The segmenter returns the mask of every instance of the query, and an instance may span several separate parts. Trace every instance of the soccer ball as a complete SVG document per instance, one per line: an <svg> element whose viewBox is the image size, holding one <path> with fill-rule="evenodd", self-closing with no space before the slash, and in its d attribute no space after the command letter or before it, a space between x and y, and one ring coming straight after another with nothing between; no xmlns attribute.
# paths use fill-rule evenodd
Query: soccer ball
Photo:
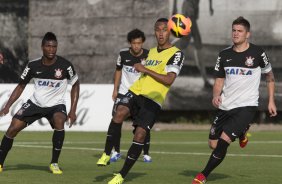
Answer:
<svg viewBox="0 0 282 184"><path fill-rule="evenodd" d="M174 36L178 38L189 35L189 34L191 31L192 22L191 21L189 17L185 17L184 15L180 14L176 14L172 16L171 16L168 22L168 27L171 32Z"/></svg>

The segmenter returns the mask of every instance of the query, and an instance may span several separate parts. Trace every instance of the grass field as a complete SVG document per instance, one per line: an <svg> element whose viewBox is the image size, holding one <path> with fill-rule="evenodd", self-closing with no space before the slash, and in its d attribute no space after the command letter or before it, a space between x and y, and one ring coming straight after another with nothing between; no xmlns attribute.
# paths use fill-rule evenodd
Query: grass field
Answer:
<svg viewBox="0 0 282 184"><path fill-rule="evenodd" d="M60 165L64 171L63 175L53 175L48 172L48 166L51 155L51 142L52 132L21 132L14 142L14 146L7 158L4 169L4 172L0 174L0 182L4 184L16 183L23 184L39 184L59 183L78 184L107 183L112 177L112 173L118 171L122 166L124 160L112 164L106 167L97 167L96 162L104 147L105 133L67 132L63 149L60 160ZM153 163L145 163L140 159L135 165L127 177L124 183L145 184L179 184L190 183L197 172L203 169L210 155L210 151L207 145L207 131L159 131L157 132L152 132L151 155L153 159ZM236 141L231 145L227 156L223 163L212 173L208 179L208 184L273 184L282 183L282 133L278 131L265 131L263 132L251 132L252 136L249 144L245 149L241 149ZM130 131L123 131L122 144L123 155L125 155L132 139L132 135ZM1 138L4 132L0 132Z"/></svg>

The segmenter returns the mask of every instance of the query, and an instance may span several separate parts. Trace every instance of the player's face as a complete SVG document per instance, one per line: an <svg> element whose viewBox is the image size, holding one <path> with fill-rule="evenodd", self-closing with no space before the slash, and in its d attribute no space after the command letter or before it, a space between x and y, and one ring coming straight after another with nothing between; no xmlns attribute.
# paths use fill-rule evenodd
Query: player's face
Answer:
<svg viewBox="0 0 282 184"><path fill-rule="evenodd" d="M142 38L135 38L137 39L132 39L130 43L131 48L131 52L135 55L136 55L140 54L142 50L143 42Z"/></svg>
<svg viewBox="0 0 282 184"><path fill-rule="evenodd" d="M56 55L57 49L57 42L55 41L46 41L42 46L43 56L50 60L54 59Z"/></svg>
<svg viewBox="0 0 282 184"><path fill-rule="evenodd" d="M239 45L247 42L248 37L249 39L250 34L243 25L233 25L232 28L232 40L235 45Z"/></svg>
<svg viewBox="0 0 282 184"><path fill-rule="evenodd" d="M169 40L170 32L169 30L166 22L157 22L155 25L155 35L158 43L158 47L159 46L161 47L167 45L165 44L169 44Z"/></svg>

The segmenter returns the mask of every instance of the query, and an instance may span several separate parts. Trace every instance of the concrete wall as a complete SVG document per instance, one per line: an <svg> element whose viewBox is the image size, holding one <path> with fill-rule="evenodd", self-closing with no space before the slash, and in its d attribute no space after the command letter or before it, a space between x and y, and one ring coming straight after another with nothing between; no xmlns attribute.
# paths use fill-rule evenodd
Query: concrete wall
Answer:
<svg viewBox="0 0 282 184"><path fill-rule="evenodd" d="M153 25L158 17L168 17L168 0L59 0L29 0L29 59L41 56L42 53L40 49L41 39L45 32L52 31L57 35L59 42L58 54L63 56L70 60L74 63L75 67L79 73L80 79L84 83L112 83L113 73L115 69L115 60L120 49L128 46L126 39L127 32L135 28L138 28L144 31L147 37L145 44L146 48L152 47L155 43L155 39L153 33Z"/></svg>

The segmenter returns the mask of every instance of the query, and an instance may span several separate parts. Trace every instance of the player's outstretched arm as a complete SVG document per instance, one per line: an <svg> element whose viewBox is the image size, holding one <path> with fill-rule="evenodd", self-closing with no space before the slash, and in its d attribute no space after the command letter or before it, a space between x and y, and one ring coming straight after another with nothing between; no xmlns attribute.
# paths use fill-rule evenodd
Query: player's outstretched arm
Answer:
<svg viewBox="0 0 282 184"><path fill-rule="evenodd" d="M174 81L177 75L173 72L170 72L166 74L159 74L149 69L144 67L141 63L138 63L134 65L134 67L137 71L145 74L150 76L156 80L157 81L165 85L169 85L170 86Z"/></svg>
<svg viewBox="0 0 282 184"><path fill-rule="evenodd" d="M272 71L272 69L270 72L266 73L266 80L268 91L269 100L268 105L268 110L270 114L270 117L276 116L277 114L277 109L275 103L274 97L275 89L275 80L274 75Z"/></svg>
<svg viewBox="0 0 282 184"><path fill-rule="evenodd" d="M68 113L69 129L75 121L77 117L76 114L77 105L79 97L80 85L79 81L76 81L74 85L72 86L71 93L71 103L70 112Z"/></svg>
<svg viewBox="0 0 282 184"><path fill-rule="evenodd" d="M10 108L16 100L20 97L26 86L26 84L18 84L16 88L13 91L10 97L4 107L0 112L0 116L3 116L9 113L9 110Z"/></svg>
<svg viewBox="0 0 282 184"><path fill-rule="evenodd" d="M115 101L117 97L118 93L118 89L120 84L122 72L121 70L116 70L114 76L114 87L112 97L113 101Z"/></svg>

